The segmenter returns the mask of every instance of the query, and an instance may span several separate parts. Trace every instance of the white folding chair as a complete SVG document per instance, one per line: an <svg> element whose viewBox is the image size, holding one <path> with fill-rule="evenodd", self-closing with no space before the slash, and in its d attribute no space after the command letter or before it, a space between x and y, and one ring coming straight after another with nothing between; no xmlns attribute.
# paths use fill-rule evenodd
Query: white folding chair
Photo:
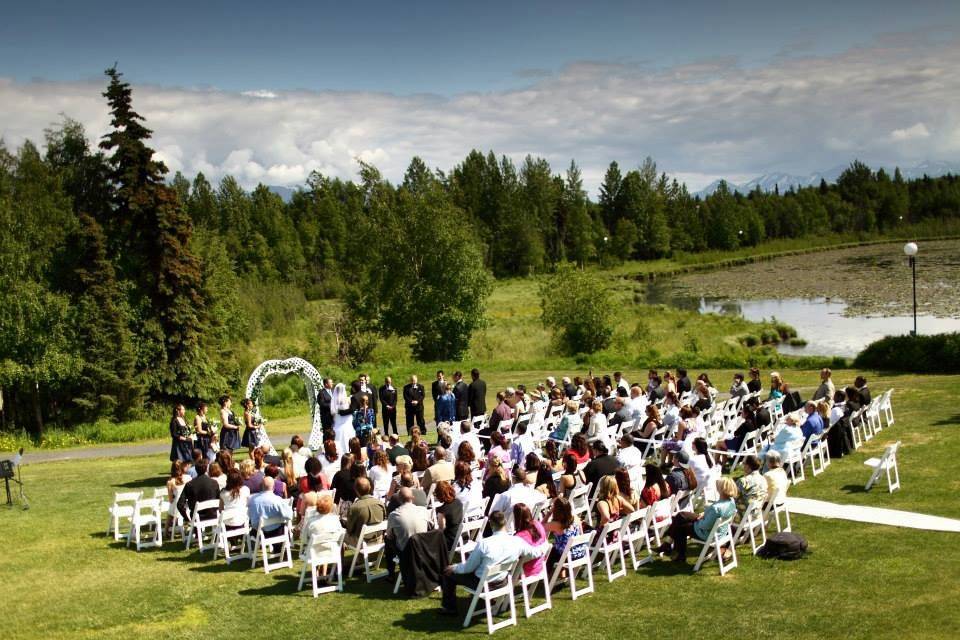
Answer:
<svg viewBox="0 0 960 640"><path fill-rule="evenodd" d="M493 634L496 630L517 624L512 574L516 561L508 561L489 565L479 580L478 586L473 588L464 586L465 590L473 596L463 623L464 628L468 627L475 616L484 613L476 611L479 600L483 600L489 634ZM509 606L509 618L495 623L496 614L501 608L501 603L505 599Z"/></svg>
<svg viewBox="0 0 960 640"><path fill-rule="evenodd" d="M622 544L619 538L619 532L622 524L619 520L606 523L596 536L593 545L591 556L591 566L597 566L602 559L608 578L608 582L612 582L617 578L626 576L626 567ZM614 569L619 564L619 569Z"/></svg>
<svg viewBox="0 0 960 640"><path fill-rule="evenodd" d="M454 547L450 552L449 562L453 564L455 555L459 555L461 563L466 561L470 553L476 546L477 542L480 538L487 523L487 518L483 517L475 520L461 522Z"/></svg>
<svg viewBox="0 0 960 640"><path fill-rule="evenodd" d="M748 504L738 524L734 533L733 538L735 544L745 544L748 538L750 543L754 556L758 551L766 542L766 533L763 514L763 506L759 500L751 500Z"/></svg>
<svg viewBox="0 0 960 640"><path fill-rule="evenodd" d="M648 534L645 525L648 514L652 510L649 506L634 511L622 518L619 535L621 544L629 555L632 563L633 569L637 570L640 566L652 560L653 556ZM647 550L647 557L638 560L637 547L640 542L641 552L644 545Z"/></svg>
<svg viewBox="0 0 960 640"><path fill-rule="evenodd" d="M569 584L572 601L581 596L593 592L594 587L590 554L591 531L570 538L560 558L555 567L549 583L552 592L557 584L563 571L567 574L565 579ZM582 570L586 572L587 586L577 589L576 584L576 576ZM574 559L574 554L581 555Z"/></svg>
<svg viewBox="0 0 960 640"><path fill-rule="evenodd" d="M543 555L540 571L530 576L526 576L523 567L523 563L518 562L514 574L514 583L519 586L523 599L525 619L539 612L551 609L552 605L546 559L550 548L547 544L547 550ZM539 583L542 583L545 595L545 601L537 605L531 605Z"/></svg>
<svg viewBox="0 0 960 640"><path fill-rule="evenodd" d="M228 565L234 560L251 559L255 553L251 548L249 517L245 508L227 510L220 512L217 524L217 532L214 547L213 559L217 560L218 554L221 550ZM224 519L233 515L242 515L243 524L237 528L228 529ZM232 541L239 538L239 544L235 550Z"/></svg>
<svg viewBox="0 0 960 640"><path fill-rule="evenodd" d="M897 460L897 455L901 442L897 442L887 446L880 458L870 458L863 463L873 469L871 476L866 485L865 489L869 491L875 483L879 480L882 473L886 472L888 491L891 493L900 488L900 481Z"/></svg>
<svg viewBox="0 0 960 640"><path fill-rule="evenodd" d="M134 541L137 551L149 547L162 547L162 532L163 526L162 521L161 500L157 498L143 499L136 500L130 520L130 527L127 539L127 548ZM142 533L152 531L152 540L142 540Z"/></svg>
<svg viewBox="0 0 960 640"><path fill-rule="evenodd" d="M124 520L128 526L133 515L137 501L143 497L143 491L134 491L130 492L119 492L115 493L113 504L108 509L110 518L108 522L107 535L113 533L115 541L119 541L127 536L128 532L127 527L121 534L121 525ZM167 492L163 489L164 494Z"/></svg>
<svg viewBox="0 0 960 640"><path fill-rule="evenodd" d="M672 511L673 501L671 497L665 497L654 503L649 509L645 524L645 531L652 532L656 547L662 546L662 537L672 522Z"/></svg>
<svg viewBox="0 0 960 640"><path fill-rule="evenodd" d="M698 572L705 562L715 557L719 564L721 576L739 565L731 532L733 517L716 520L705 541L701 541L694 536L690 536L687 543L699 544L703 547L694 568L694 572ZM731 557L730 561L725 563L722 552L725 545L729 546ZM724 534L718 534L721 528L726 529Z"/></svg>
<svg viewBox="0 0 960 640"><path fill-rule="evenodd" d="M810 462L811 472L814 477L823 472L830 463L828 449L825 443L821 442L821 437L813 433L802 448L801 457L804 463Z"/></svg>
<svg viewBox="0 0 960 640"><path fill-rule="evenodd" d="M764 508L763 517L765 528L775 524L778 532L791 531L791 526L790 515L785 498L770 496ZM784 515L784 524L781 523L781 515Z"/></svg>
<svg viewBox="0 0 960 640"><path fill-rule="evenodd" d="M804 461L801 448L793 448L783 458L783 466L793 486L805 480Z"/></svg>
<svg viewBox="0 0 960 640"><path fill-rule="evenodd" d="M891 388L882 395L882 399L880 407L884 414L884 416L887 422L887 427L891 426L894 422L894 417L892 407L892 394L895 389Z"/></svg>
<svg viewBox="0 0 960 640"><path fill-rule="evenodd" d="M358 560L362 559L365 576L368 583L388 575L386 569L378 571L385 552L384 536L387 530L388 522L385 520L376 524L365 524L361 529L356 545L344 542L344 550L352 550L354 554L347 577L352 577L356 568Z"/></svg>
<svg viewBox="0 0 960 640"><path fill-rule="evenodd" d="M342 562L342 548L345 532L341 531L336 541L332 546L328 541L322 546L314 543L313 536L308 540L301 554L301 559L303 563L297 590L301 590L305 581L307 569L311 574L313 594L314 599L320 594L337 591L342 593L343 589ZM336 572L337 582L335 586L331 584L323 587L318 587L317 568L323 566L329 566Z"/></svg>
<svg viewBox="0 0 960 640"><path fill-rule="evenodd" d="M219 523L219 499L196 502L189 523L187 524L188 530L184 549L189 550L196 534L198 549L202 552L215 547L215 540ZM215 515L211 518L202 519L201 512L213 510ZM209 533L208 538L205 542L204 533Z"/></svg>
<svg viewBox="0 0 960 640"><path fill-rule="evenodd" d="M290 519L281 517L261 519L260 525L256 533L251 561L251 568L256 568L258 553L262 556L264 572L268 574L270 571L293 566L292 553L292 536ZM272 547L277 544L281 545L279 552L273 552ZM270 527L273 531L264 531ZM282 530L276 529L280 525Z"/></svg>
<svg viewBox="0 0 960 640"><path fill-rule="evenodd" d="M569 500L573 514L579 516L581 520L588 523L592 527L592 519L590 497L590 493L594 483L588 483L588 484L572 489L569 495Z"/></svg>

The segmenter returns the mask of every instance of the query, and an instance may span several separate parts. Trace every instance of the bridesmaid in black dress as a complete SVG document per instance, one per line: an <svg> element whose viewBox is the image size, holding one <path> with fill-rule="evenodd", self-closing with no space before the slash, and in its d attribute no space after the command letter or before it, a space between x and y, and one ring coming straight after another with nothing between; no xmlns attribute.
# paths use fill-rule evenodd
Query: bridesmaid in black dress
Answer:
<svg viewBox="0 0 960 640"><path fill-rule="evenodd" d="M185 413L185 407L181 404L177 404L174 410L174 415L172 416L169 428L172 441L170 457L171 462L178 461L192 461L193 446L191 436L191 429L186 422L184 417Z"/></svg>
<svg viewBox="0 0 960 640"><path fill-rule="evenodd" d="M240 404L244 409L243 420L244 430L241 442L241 446L247 446L250 456L259 445L259 431L253 422L253 401L249 398L244 398Z"/></svg>
<svg viewBox="0 0 960 640"><path fill-rule="evenodd" d="M211 439L213 434L207 415L207 409L208 407L206 402L201 401L198 405L194 423L194 431L196 435L196 448L200 449L203 453L204 457L209 457Z"/></svg>
<svg viewBox="0 0 960 640"><path fill-rule="evenodd" d="M240 448L241 444L239 433L240 424L235 415L231 410L232 400L227 394L219 398L221 423L220 444L221 449L231 452L236 449Z"/></svg>

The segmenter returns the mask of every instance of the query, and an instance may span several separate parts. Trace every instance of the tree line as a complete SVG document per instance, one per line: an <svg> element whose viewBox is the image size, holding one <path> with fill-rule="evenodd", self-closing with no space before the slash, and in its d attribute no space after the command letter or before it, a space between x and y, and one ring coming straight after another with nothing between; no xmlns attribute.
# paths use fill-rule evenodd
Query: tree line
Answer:
<svg viewBox="0 0 960 640"><path fill-rule="evenodd" d="M448 172L430 168L419 158L413 158L400 184L392 184L373 166L360 162L356 181L313 173L288 203L261 184L249 193L230 175L214 185L204 176L170 176L149 145L151 132L134 108L131 88L116 69L109 69L105 96L111 112L111 131L93 146L80 125L68 119L46 132L42 148L28 141L12 152L0 142L0 396L4 424L40 431L45 421L71 424L100 417L129 418L146 403L211 398L241 383L236 346L249 337L244 308L258 301L244 299L244 282L292 283L312 298L341 298L346 309L335 324L340 361L351 366L368 357L373 336L410 336L414 356L424 361L462 358L482 320L493 278L553 272L563 265L665 257L677 253L752 246L764 240L822 233L886 231L899 224L956 216L960 208L960 183L955 176L909 180L855 162L831 185L769 193L734 194L723 184L706 199L690 195L685 186L659 172L652 158L624 173L615 161L608 168L596 202L588 197L575 161L558 175L545 159L528 156L521 163L474 150Z"/></svg>

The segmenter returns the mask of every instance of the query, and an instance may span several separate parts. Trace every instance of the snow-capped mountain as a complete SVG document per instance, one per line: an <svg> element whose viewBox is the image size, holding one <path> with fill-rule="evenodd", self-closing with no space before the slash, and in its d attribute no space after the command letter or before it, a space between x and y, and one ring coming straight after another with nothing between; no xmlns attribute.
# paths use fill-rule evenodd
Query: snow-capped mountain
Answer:
<svg viewBox="0 0 960 640"><path fill-rule="evenodd" d="M758 186L764 191L771 192L777 187L782 192L788 190L791 186L795 188L820 185L821 179L833 184L848 165L841 165L825 171L812 173L805 176L778 172L764 174L740 184L727 181L728 188L732 191L738 191L744 194L751 192ZM926 161L911 167L900 167L904 179L915 179L923 176L938 177L949 173L954 174L960 174L960 163L940 161ZM716 191L721 181L715 180L694 195L704 197ZM885 170L892 175L896 167L892 166L884 166Z"/></svg>

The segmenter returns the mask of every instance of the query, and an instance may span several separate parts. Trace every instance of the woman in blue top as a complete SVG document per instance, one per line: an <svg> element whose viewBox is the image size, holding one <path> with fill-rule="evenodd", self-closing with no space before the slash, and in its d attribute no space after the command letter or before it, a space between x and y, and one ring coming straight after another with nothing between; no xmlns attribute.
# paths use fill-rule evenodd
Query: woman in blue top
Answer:
<svg viewBox="0 0 960 640"><path fill-rule="evenodd" d="M702 542L706 540L717 521L731 519L736 512L735 498L739 495L736 484L729 477L723 477L717 480L716 486L721 500L709 505L701 516L691 512L682 512L675 515L669 528L667 534L673 542L664 544L657 549L661 553L675 552L675 562L686 562L686 550L688 537L692 535ZM718 536L725 535L730 527L728 523L721 526L717 532Z"/></svg>

